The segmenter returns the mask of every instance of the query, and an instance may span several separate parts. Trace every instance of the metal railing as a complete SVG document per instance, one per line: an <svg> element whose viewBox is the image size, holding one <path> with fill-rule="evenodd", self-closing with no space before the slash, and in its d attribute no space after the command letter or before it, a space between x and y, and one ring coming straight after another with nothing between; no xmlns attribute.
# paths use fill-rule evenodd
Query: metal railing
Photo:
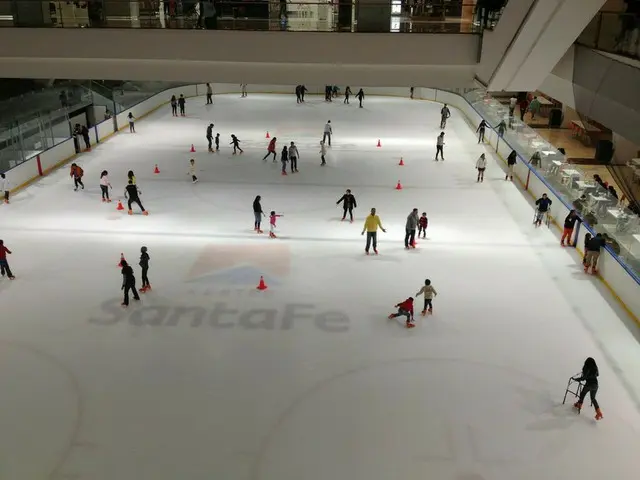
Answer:
<svg viewBox="0 0 640 480"><path fill-rule="evenodd" d="M551 189L563 199L566 205L576 210L584 222L593 230L604 235L608 246L616 255L618 259L636 279L640 279L640 217L602 185L595 181L593 176L582 170L579 165L567 163L565 156L554 146L543 138L533 129L517 118L509 117L509 108L490 96L484 89L475 89L461 94L495 131L502 121L505 129L501 139L517 152L521 159L529 164Z"/></svg>
<svg viewBox="0 0 640 480"><path fill-rule="evenodd" d="M438 33L480 33L483 28L491 28L497 22L501 9L496 6L484 7L482 2L446 0L375 0L371 2L358 0L309 1L259 0L242 1L238 0L83 0L70 1L62 0L43 2L39 0L0 0L0 26L11 27L110 28L148 28L286 31L357 32Z"/></svg>
<svg viewBox="0 0 640 480"><path fill-rule="evenodd" d="M577 43L588 47L607 52L625 56L636 59L640 59L640 14L611 12L599 12L592 20L577 39Z"/></svg>

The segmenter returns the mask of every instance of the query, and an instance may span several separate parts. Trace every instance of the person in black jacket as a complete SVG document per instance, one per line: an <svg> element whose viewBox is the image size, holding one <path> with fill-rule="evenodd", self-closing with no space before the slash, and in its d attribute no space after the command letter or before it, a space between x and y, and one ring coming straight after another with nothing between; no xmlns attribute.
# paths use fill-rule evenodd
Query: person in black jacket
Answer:
<svg viewBox="0 0 640 480"><path fill-rule="evenodd" d="M254 200L253 204L254 220L254 230L258 233L264 233L260 228L262 218L264 214L261 205L261 197L259 194Z"/></svg>
<svg viewBox="0 0 640 480"><path fill-rule="evenodd" d="M564 221L564 226L563 233L561 239L561 245L562 247L571 245L571 239L575 225L578 220L579 219L575 210L571 210L567 216ZM567 244L565 246L565 239L567 240Z"/></svg>
<svg viewBox="0 0 640 480"><path fill-rule="evenodd" d="M598 381L599 371L596 363L594 359L589 356L585 361L580 376L572 379L577 382L585 382L580 394L579 400L573 406L579 411L580 411L587 393L590 393L591 402L596 411L595 419L599 420L603 418L596 396L598 389Z"/></svg>
<svg viewBox="0 0 640 480"><path fill-rule="evenodd" d="M360 88L356 95L355 95L359 102L359 107L362 108L363 108L362 102L363 102L365 95L362 88Z"/></svg>
<svg viewBox="0 0 640 480"><path fill-rule="evenodd" d="M151 289L147 274L148 273L150 256L148 254L148 250L146 246L142 246L141 249L141 254L139 264L142 270L141 276L142 282L142 288L138 291L141 293L145 293Z"/></svg>
<svg viewBox="0 0 640 480"><path fill-rule="evenodd" d="M181 116L185 116L185 108L186 100L183 95L182 93L178 99L178 105L180 110L180 114Z"/></svg>
<svg viewBox="0 0 640 480"><path fill-rule="evenodd" d="M302 103L301 86L302 85L297 85L295 88L295 92L296 96L297 104Z"/></svg>
<svg viewBox="0 0 640 480"><path fill-rule="evenodd" d="M584 269L585 273L589 273L589 268L591 268L591 273L595 275L597 272L597 263L600 255L601 249L605 246L606 242L601 233L597 233L586 245L586 255L584 260L585 264Z"/></svg>
<svg viewBox="0 0 640 480"><path fill-rule="evenodd" d="M89 131L86 125L82 125L81 128L81 134L83 138L87 151L91 151L91 145L90 140Z"/></svg>
<svg viewBox="0 0 640 480"><path fill-rule="evenodd" d="M234 156L237 152L238 149L242 155L243 151L239 145L240 141L234 134L231 135L232 141L231 143L230 141L230 145L233 145L233 154Z"/></svg>
<svg viewBox="0 0 640 480"><path fill-rule="evenodd" d="M507 173L505 177L505 181L511 179L509 180L513 181L513 174L515 166L517 159L517 154L515 150L512 150L512 151L507 158Z"/></svg>
<svg viewBox="0 0 640 480"><path fill-rule="evenodd" d="M478 144L482 142L484 142L485 134L485 130L488 125L486 121L483 119L480 123L476 131L477 134L478 132Z"/></svg>
<svg viewBox="0 0 640 480"><path fill-rule="evenodd" d="M545 192L540 199L536 200L535 204L537 208L534 223L537 227L541 226L542 221L544 217L548 212L550 205L551 207L552 201L548 197Z"/></svg>
<svg viewBox="0 0 640 480"><path fill-rule="evenodd" d="M341 221L344 221L348 212L350 216L350 222L353 223L353 208L357 207L355 196L352 194L350 189L347 189L345 194L336 202L337 205L343 202L343 216Z"/></svg>
<svg viewBox="0 0 640 480"><path fill-rule="evenodd" d="M123 277L123 281L121 289L124 291L124 298L122 306L127 307L129 304L129 290L131 290L133 294L135 300L141 300L135 287L135 279L133 270L124 259L121 262L122 267L121 272Z"/></svg>
<svg viewBox="0 0 640 480"><path fill-rule="evenodd" d="M213 122L207 127L206 132L206 138L208 142L208 150L209 152L213 152L212 143L213 139L213 135L212 130L214 126Z"/></svg>
<svg viewBox="0 0 640 480"><path fill-rule="evenodd" d="M125 198L128 198L128 214L133 215L132 206L133 203L137 203L141 210L144 215L148 215L148 211L146 211L141 203L139 196L141 192L137 187L138 186L131 181L130 179L126 187L124 195L125 195Z"/></svg>
<svg viewBox="0 0 640 480"><path fill-rule="evenodd" d="M305 101L304 96L305 98L305 94L308 90L305 85L300 85L300 90L301 102L304 103Z"/></svg>

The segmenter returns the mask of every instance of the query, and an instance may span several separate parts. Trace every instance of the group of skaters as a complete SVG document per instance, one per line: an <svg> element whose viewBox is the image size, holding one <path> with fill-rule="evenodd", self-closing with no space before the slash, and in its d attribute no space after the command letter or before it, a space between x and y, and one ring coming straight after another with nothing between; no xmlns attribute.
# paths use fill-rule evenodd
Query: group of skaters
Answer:
<svg viewBox="0 0 640 480"><path fill-rule="evenodd" d="M139 293L145 293L151 290L151 286L148 278L148 274L150 257L147 246L143 246L140 251L141 253L139 261L139 265L141 268L141 273L142 285L140 289L136 289L136 282L133 269L123 257L120 262L121 272L123 278L121 290L124 292L124 296L122 306L126 308L129 304L129 292L131 292L135 300L140 300Z"/></svg>
<svg viewBox="0 0 640 480"><path fill-rule="evenodd" d="M411 328L415 327L414 312L414 297L408 297L407 299L395 305L397 312L389 315L388 318L393 319L402 316L406 316L406 327ZM430 279L425 279L424 284L421 288L415 295L417 297L422 295L424 300L423 308L421 312L422 316L433 314L433 299L438 295L432 284Z"/></svg>
<svg viewBox="0 0 640 480"><path fill-rule="evenodd" d="M325 102L332 102L334 98L338 98L340 90L338 86L334 85L325 85ZM343 103L348 105L350 102L350 98L353 94L350 86L346 86L344 93L344 98ZM359 107L363 109L363 103L365 96L364 92L361 87L355 95L356 98L359 102ZM304 102L304 93L302 93L302 102ZM302 87L306 92L306 88L303 85L299 87ZM298 89L296 86L296 95L298 95Z"/></svg>

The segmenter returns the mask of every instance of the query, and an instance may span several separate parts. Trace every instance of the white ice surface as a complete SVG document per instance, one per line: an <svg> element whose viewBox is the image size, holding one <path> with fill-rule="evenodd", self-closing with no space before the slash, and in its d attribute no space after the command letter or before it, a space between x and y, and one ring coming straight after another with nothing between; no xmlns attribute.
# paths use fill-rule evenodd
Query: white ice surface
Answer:
<svg viewBox="0 0 640 480"><path fill-rule="evenodd" d="M474 133L456 111L446 130L446 162L433 162L439 104L398 99L368 98L364 109L315 99L298 107L290 96L219 96L214 107L205 107L201 98L188 101L188 118L172 118L168 106L136 124L137 134L121 133L76 160L85 170L86 191L75 192L65 167L15 196L11 205L0 208L0 233L13 254L9 258L17 280L0 280L0 479L307 480L432 480L637 479L639 470L638 345L624 318L596 280L583 274L572 251L560 249L555 232L532 228L529 200L509 182L491 154L484 184L475 183L475 160L485 148L476 144ZM567 378L579 370L586 355L595 357L601 369L599 398L605 419L596 423L588 403L580 416L561 403ZM149 246L153 291L125 311L120 308L120 251L136 266L141 245ZM103 168L109 171L115 199L122 195L127 170L134 169L149 216L128 215L100 202L98 179ZM438 291L434 317L420 318L412 331L387 318L394 304L415 293L427 277ZM266 130L282 144L294 140L300 147L299 174L280 177L280 163L263 162ZM414 251L403 250L404 220L413 207L429 213L428 238ZM370 207L376 207L388 232L379 234L380 256L365 256L361 224ZM276 241L253 233L252 200L260 193L264 210L281 212ZM358 200L356 223L340 223L341 210L334 203L350 187ZM320 167L318 142L327 119L333 120L334 136L326 167ZM221 134L221 154L206 153L205 126L212 120ZM230 133L240 137L245 155L230 156ZM190 157L196 158L200 183L192 185L187 172ZM254 290L262 273L270 287L265 293ZM288 308L303 315L290 322L282 320ZM223 308L239 311L235 314L216 315ZM405 189L393 190L400 179Z"/></svg>

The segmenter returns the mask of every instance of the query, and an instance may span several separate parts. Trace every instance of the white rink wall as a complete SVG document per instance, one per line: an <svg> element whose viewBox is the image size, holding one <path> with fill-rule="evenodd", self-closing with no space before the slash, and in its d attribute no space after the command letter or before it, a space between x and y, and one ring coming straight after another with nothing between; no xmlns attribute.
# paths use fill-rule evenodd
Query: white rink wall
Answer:
<svg viewBox="0 0 640 480"><path fill-rule="evenodd" d="M615 296L637 322L640 317L640 297L639 293L640 279L622 263L614 253L608 249L600 256L599 269L601 278ZM113 118L104 121L90 129L91 141L93 145L103 141L115 133L116 129L128 128L127 115L131 112L135 118L139 119L168 103L172 95L190 97L203 96L207 93L205 84L195 84L166 90L124 111ZM15 190L25 186L75 157L74 141L70 139L47 150L10 170L7 174ZM563 220L570 210L570 205L565 203L536 171L528 165L528 160L518 156L518 162L515 167L515 175L526 191L537 199L545 192L553 201L551 212L554 224L560 234ZM415 87L414 98L448 104L462 112L474 129L482 119L480 115L467 100L457 93L427 88ZM248 95L255 93L294 94L295 86L277 85L247 85ZM379 95L403 97L409 97L409 89L401 87L369 87L365 89L365 95ZM211 84L214 94L240 93L240 84ZM497 153L503 161L513 149L504 139L500 142ZM579 248L583 245L585 233L595 233L582 225L577 231L577 244ZM495 150L498 137L497 133L490 127L485 138ZM307 86L309 95L324 95L324 86ZM359 87L355 86L352 88L354 95Z"/></svg>

